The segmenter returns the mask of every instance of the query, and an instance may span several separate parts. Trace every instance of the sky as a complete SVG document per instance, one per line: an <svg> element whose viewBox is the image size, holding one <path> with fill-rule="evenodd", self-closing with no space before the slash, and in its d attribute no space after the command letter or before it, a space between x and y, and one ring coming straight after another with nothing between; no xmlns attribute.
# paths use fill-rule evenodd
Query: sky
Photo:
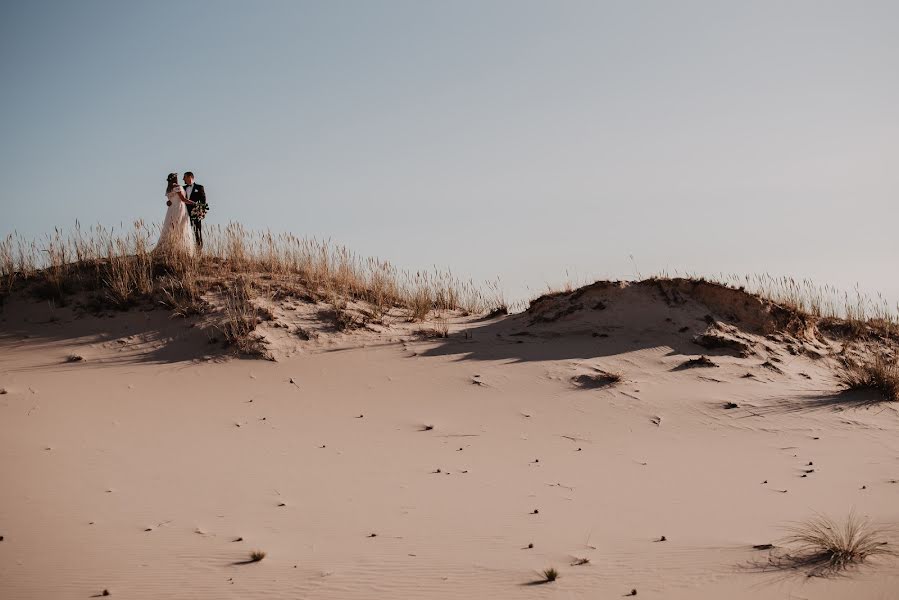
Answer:
<svg viewBox="0 0 899 600"><path fill-rule="evenodd" d="M770 273L885 294L894 304L899 300L899 3L855 1L499 1L109 1L1 1L0 9L0 208L0 236L16 231L32 238L76 223L115 226L135 220L162 221L166 173L192 170L208 192L210 223L239 222L250 228L326 238L409 269L447 268L480 281L498 278L510 299L532 296L550 286L657 273Z"/></svg>

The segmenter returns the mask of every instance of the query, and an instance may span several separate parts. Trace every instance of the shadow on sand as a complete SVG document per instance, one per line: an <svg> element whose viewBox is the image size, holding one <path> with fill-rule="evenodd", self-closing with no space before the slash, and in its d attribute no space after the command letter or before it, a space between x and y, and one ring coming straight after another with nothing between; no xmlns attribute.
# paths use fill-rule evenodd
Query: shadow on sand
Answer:
<svg viewBox="0 0 899 600"><path fill-rule="evenodd" d="M0 356L19 358L25 354L36 359L12 365L6 359L2 362L17 370L56 368L61 369L78 369L82 362L69 360L71 355L82 356L85 363L107 365L142 363L156 363L169 364L210 359L227 356L226 352L214 337L214 331L203 327L198 319L173 318L168 310L135 308L96 315L71 307L56 307L44 302L17 299L7 303L0 313Z"/></svg>
<svg viewBox="0 0 899 600"><path fill-rule="evenodd" d="M693 335L706 329L702 319L645 321L638 324L623 323L612 326L592 326L558 327L543 325L529 325L526 315L518 314L485 322L465 330L464 335L457 334L445 339L439 339L436 346L422 352L419 356L455 356L457 361L469 360L484 361L506 360L520 362L602 358L650 349L668 350L667 355L695 356L702 354L712 356L733 356L726 349L714 350L703 348L692 341Z"/></svg>
<svg viewBox="0 0 899 600"><path fill-rule="evenodd" d="M770 406L753 408L754 412L761 414L790 414L814 411L841 411L847 409L867 409L878 408L882 410L895 409L877 390L845 390L831 393L807 395L790 398L782 398L777 400Z"/></svg>

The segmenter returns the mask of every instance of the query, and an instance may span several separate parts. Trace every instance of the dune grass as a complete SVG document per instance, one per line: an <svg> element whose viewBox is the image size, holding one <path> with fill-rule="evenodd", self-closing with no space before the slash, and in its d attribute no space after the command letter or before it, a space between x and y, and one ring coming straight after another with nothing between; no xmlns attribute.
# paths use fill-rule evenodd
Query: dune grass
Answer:
<svg viewBox="0 0 899 600"><path fill-rule="evenodd" d="M87 306L97 311L126 310L136 306L168 308L176 316L189 317L212 311L208 298L211 292L224 296L225 307L221 325L226 341L239 349L256 348L247 333L253 320L253 300L263 292L273 298L293 297L329 306L336 330L347 331L402 314L409 321L435 321L436 327L421 330L434 337L448 337L449 330L446 313L454 310L463 314L501 314L509 311L498 281L480 285L458 278L450 270L404 271L381 259L362 257L331 241L247 230L238 224L205 227L205 247L202 255L190 257L154 249L159 227L138 221L131 226L114 231L98 226L83 229L77 222L73 231L56 230L36 241L13 233L0 240L0 306L15 289L27 289L33 296L60 306L87 294ZM880 296L872 299L858 292L845 294L830 286L819 286L810 281L761 275L744 277L725 275L710 278L685 275L693 281L702 281L748 292L804 316L814 317L822 328L846 338L859 339L878 337L899 341L899 307L893 308ZM231 293L235 281L242 278L248 282L249 305L241 290ZM671 280L667 273L650 278L653 282Z"/></svg>
<svg viewBox="0 0 899 600"><path fill-rule="evenodd" d="M702 282L744 292L775 304L800 316L814 319L823 328L830 329L844 337L857 338L872 334L899 340L899 303L892 305L879 294L871 296L856 289L850 292L828 285L819 285L811 280L775 276L767 273L748 275L740 275L723 273L715 275L669 272L665 271L645 278L639 278L627 283L650 282L670 282L683 279L695 282ZM592 282L586 281L576 284L569 281L558 287L547 286L547 291L526 301L512 303L515 310L525 310L545 298L569 293Z"/></svg>
<svg viewBox="0 0 899 600"><path fill-rule="evenodd" d="M329 306L337 330L353 330L368 321L379 323L388 314L402 313L409 321L425 321L448 310L480 315L505 306L498 283L480 287L445 270L404 271L383 260L359 256L332 242L281 234L248 231L238 224L204 228L204 251L195 257L154 248L159 227L137 221L130 227L112 231L99 226L83 230L78 222L70 233L58 229L37 241L13 233L0 240L0 305L16 289L24 289L33 296L60 306L88 295L86 306L96 311L129 309L136 306L168 308L177 316L189 317L213 310L207 299L210 293L219 297L220 329L226 341L242 352L258 353L259 347L251 333L262 314L255 299L268 294L271 298L295 297ZM438 324L438 330L446 332L445 320Z"/></svg>
<svg viewBox="0 0 899 600"><path fill-rule="evenodd" d="M888 401L899 401L899 360L881 351L874 350L869 352L867 356L860 361L844 360L841 371L837 374L840 380L849 390L874 390L878 392Z"/></svg>
<svg viewBox="0 0 899 600"><path fill-rule="evenodd" d="M232 275L263 275L287 289L292 284L324 297L335 295L348 301L363 301L371 305L373 314L381 314L393 306L406 309L411 319L424 320L432 310L460 310L479 315L494 309L504 301L497 287L490 285L483 289L444 270L408 272L398 269L387 261L359 256L332 242L281 234L249 231L237 224L204 229L205 251L198 258L155 252L153 248L159 229L137 220L131 228L116 231L97 226L84 231L77 222L73 232L65 233L59 229L39 240L27 240L16 233L0 240L0 293L8 294L17 282L39 280L46 288L44 296L63 302L69 293L83 289L100 290L112 305L125 307L156 290L163 275L199 279Z"/></svg>
<svg viewBox="0 0 899 600"><path fill-rule="evenodd" d="M254 562L258 562L262 560L266 557L266 552L259 550L254 550L250 552L250 561Z"/></svg>
<svg viewBox="0 0 899 600"><path fill-rule="evenodd" d="M558 570L553 567L548 567L550 568L544 569L541 573L542 576L545 582L552 582L556 580L559 576Z"/></svg>
<svg viewBox="0 0 899 600"><path fill-rule="evenodd" d="M892 555L896 554L886 538L886 531L873 526L868 520L857 516L854 512L850 512L846 520L839 522L828 516L818 515L787 528L788 535L780 541L787 546L787 553L777 561L777 566L800 569L807 569L807 576L830 576L839 574L866 561L869 557Z"/></svg>

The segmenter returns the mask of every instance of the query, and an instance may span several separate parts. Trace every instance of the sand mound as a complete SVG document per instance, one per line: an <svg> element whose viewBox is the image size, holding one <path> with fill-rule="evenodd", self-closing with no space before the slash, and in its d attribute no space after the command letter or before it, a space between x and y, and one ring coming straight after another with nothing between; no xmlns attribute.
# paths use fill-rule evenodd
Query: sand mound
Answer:
<svg viewBox="0 0 899 600"><path fill-rule="evenodd" d="M680 313L699 315L709 324L717 327L723 323L751 333L766 335L781 332L802 337L815 337L815 319L746 291L707 281L680 278L676 279L650 279L637 282L620 282L600 281L573 291L545 295L533 300L525 313L531 324L551 323L559 321L609 321L608 315L627 318L621 322L636 328L659 317L670 318L671 308L678 308ZM699 342L715 345L710 336L706 336ZM740 346L732 341L723 345Z"/></svg>

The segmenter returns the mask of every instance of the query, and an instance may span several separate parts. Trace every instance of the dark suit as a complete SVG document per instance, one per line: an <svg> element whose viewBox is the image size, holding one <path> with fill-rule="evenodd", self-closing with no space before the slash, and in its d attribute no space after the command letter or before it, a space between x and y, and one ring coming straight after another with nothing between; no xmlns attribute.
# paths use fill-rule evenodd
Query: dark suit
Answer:
<svg viewBox="0 0 899 600"><path fill-rule="evenodd" d="M194 182L192 191L189 198L186 199L190 202L201 203L207 203L206 198L205 190L203 186ZM191 214L190 219L195 235L196 243L198 248L202 249L203 245L202 232L202 220L196 219ZM188 213L190 214L194 206L193 204L187 204ZM183 185L185 195L189 186Z"/></svg>

